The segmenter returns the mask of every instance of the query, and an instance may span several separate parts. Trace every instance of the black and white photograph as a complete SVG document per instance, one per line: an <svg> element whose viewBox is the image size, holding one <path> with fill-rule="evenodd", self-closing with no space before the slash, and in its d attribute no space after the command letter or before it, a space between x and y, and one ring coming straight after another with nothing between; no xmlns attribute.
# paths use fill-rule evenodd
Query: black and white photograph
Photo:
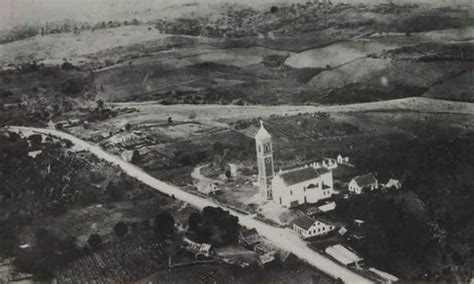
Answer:
<svg viewBox="0 0 474 284"><path fill-rule="evenodd" d="M0 0L0 284L66 283L122 284L278 284L453 283L474 284L474 0Z"/></svg>

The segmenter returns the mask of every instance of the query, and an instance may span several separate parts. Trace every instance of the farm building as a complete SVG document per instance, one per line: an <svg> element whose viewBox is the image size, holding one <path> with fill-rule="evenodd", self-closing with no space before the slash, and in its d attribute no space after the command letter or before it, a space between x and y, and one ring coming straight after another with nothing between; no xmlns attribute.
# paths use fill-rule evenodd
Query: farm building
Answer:
<svg viewBox="0 0 474 284"><path fill-rule="evenodd" d="M322 164L318 163L314 163L301 167L274 173L273 164L273 157L271 136L261 123L260 128L255 136L257 152L258 178L261 196L267 200L272 200L278 204L288 208L308 203L315 203L321 200L328 199L334 194L332 168L337 167L337 163L333 161L326 161L324 159Z"/></svg>
<svg viewBox="0 0 474 284"><path fill-rule="evenodd" d="M378 181L372 173L370 173L363 175L354 177L349 183L348 188L349 192L351 192L357 194L361 194L363 190L368 190L373 191L374 189L378 189L379 186Z"/></svg>
<svg viewBox="0 0 474 284"><path fill-rule="evenodd" d="M400 189L401 187L402 186L400 181L396 179L389 179L387 183L383 186L388 189Z"/></svg>
<svg viewBox="0 0 474 284"><path fill-rule="evenodd" d="M357 267L362 260L363 262L363 259L350 250L340 244L336 244L325 249L325 252L341 263L347 266L352 265L356 265Z"/></svg>
<svg viewBox="0 0 474 284"><path fill-rule="evenodd" d="M257 245L261 243L261 239L258 233L255 228L251 228L253 229L244 229L240 231L239 236L239 242L244 246L248 248L252 248L252 249Z"/></svg>
<svg viewBox="0 0 474 284"><path fill-rule="evenodd" d="M307 216L303 216L294 220L291 224L291 228L303 238L306 239L312 237L319 236L327 234L335 229L335 226L322 221L318 219L314 219Z"/></svg>

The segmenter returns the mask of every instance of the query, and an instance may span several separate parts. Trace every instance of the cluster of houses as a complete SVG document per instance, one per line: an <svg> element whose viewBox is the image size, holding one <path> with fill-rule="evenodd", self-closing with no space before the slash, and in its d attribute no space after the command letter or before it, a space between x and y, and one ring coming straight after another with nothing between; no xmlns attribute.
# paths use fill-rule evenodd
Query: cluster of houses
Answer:
<svg viewBox="0 0 474 284"><path fill-rule="evenodd" d="M343 224L336 225L336 223L327 218L326 214L336 208L336 202L330 199L340 193L334 189L333 170L342 165L353 167L349 162L349 158L338 155L336 159L330 159L326 158L303 166L287 170L274 171L273 164L273 157L272 138L261 121L260 127L255 136L257 157L259 194L262 198L287 208L306 208L303 213L300 209L300 213L288 226L303 239L309 239L334 233L335 236L345 236L348 232L347 227ZM394 179L389 179L387 183L381 184L373 172L353 177L347 185L348 194L343 197L349 198L350 194L357 195L383 188L388 189L401 189L401 181ZM325 253L343 265L359 267L363 259L351 249L341 244L334 244L325 248ZM364 221L355 219L353 228L362 228ZM322 204L322 205L306 207L308 204ZM357 238L357 234L352 234Z"/></svg>
<svg viewBox="0 0 474 284"><path fill-rule="evenodd" d="M262 239L258 233L256 229L252 228L253 229L242 229L239 233L239 243L245 247L249 249L253 250L257 253L258 259L258 264L263 267L275 261L277 255L277 251L268 248L263 244Z"/></svg>
<svg viewBox="0 0 474 284"><path fill-rule="evenodd" d="M258 182L260 194L263 199L272 201L284 207L291 208L306 204L311 204L332 198L337 193L334 189L332 170L336 169L340 164L349 164L349 158L338 155L336 159L324 159L320 162L314 162L301 167L285 170L274 171L273 158L272 138L261 121L260 128L255 136L257 157L258 173ZM379 183L374 174L369 173L364 175L356 176L349 182L348 191L354 194L360 194L366 191L372 191L379 188ZM400 189L401 185L399 181L390 179L384 187Z"/></svg>

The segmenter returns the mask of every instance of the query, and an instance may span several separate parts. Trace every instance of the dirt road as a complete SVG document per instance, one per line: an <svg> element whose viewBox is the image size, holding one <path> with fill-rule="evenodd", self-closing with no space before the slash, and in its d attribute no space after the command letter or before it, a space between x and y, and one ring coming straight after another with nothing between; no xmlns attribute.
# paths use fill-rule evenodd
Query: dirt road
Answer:
<svg viewBox="0 0 474 284"><path fill-rule="evenodd" d="M259 233L271 242L280 248L292 253L316 268L333 277L342 279L346 283L372 283L371 281L336 263L322 255L310 249L305 242L289 229L283 229L274 227L255 219L251 216L242 214L229 208L224 208L239 218L240 224L252 228L256 228ZM192 194L182 190L179 188L161 181L148 174L141 169L123 160L118 157L106 152L99 147L69 134L55 130L36 128L10 126L8 129L16 132L29 133L33 132L52 136L71 141L77 148L81 148L90 152L100 158L120 167L126 174L161 192L176 198L191 205L201 209L207 206L221 206L216 204L212 201Z"/></svg>
<svg viewBox="0 0 474 284"><path fill-rule="evenodd" d="M290 105L268 106L257 105L253 106L221 105L162 105L155 102L145 102L107 103L108 106L115 107L130 107L138 109L140 113L133 113L119 116L112 120L121 120L136 123L143 121L149 121L161 119L165 120L168 116L172 116L174 120L187 121L191 115L197 121L210 121L233 120L260 117L264 118L273 115L294 115L307 112L311 113L318 112L352 112L375 111L411 111L423 113L444 113L467 114L474 114L474 104L421 97L414 97L412 98L407 98L375 102L344 105L320 106L312 106L304 105L298 106Z"/></svg>

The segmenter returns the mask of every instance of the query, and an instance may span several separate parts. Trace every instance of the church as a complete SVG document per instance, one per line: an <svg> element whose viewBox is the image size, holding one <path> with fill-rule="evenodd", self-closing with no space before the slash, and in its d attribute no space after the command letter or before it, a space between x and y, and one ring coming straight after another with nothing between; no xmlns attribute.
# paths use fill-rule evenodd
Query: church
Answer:
<svg viewBox="0 0 474 284"><path fill-rule="evenodd" d="M273 161L273 153L271 136L264 127L263 122L261 122L260 128L255 136L257 156L258 172L258 180L260 195L265 200L270 200L282 206L289 208L308 203L315 203L321 200L331 198L335 192L333 186L333 177L331 167L325 164L314 163L301 167L283 171L274 172Z"/></svg>

